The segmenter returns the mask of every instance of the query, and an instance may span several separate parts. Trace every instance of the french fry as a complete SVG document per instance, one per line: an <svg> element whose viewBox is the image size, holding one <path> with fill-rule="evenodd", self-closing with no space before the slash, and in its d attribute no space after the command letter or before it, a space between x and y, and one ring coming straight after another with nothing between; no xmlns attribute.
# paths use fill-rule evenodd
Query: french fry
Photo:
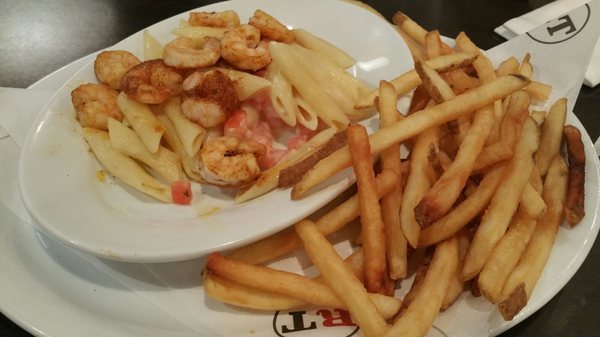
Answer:
<svg viewBox="0 0 600 337"><path fill-rule="evenodd" d="M498 303L501 299L503 286L518 262L535 229L537 220L529 216L523 212L518 212L513 218L507 232L502 238L494 249L488 261L480 274L477 281L481 292L491 303Z"/></svg>
<svg viewBox="0 0 600 337"><path fill-rule="evenodd" d="M502 117L498 130L500 137L499 141L485 146L479 155L475 164L473 171L478 172L486 168L503 160L509 159L513 153L513 149L518 139L522 125L528 115L528 108L531 102L530 94L522 90L519 90L510 95L506 111Z"/></svg>
<svg viewBox="0 0 600 337"><path fill-rule="evenodd" d="M451 276L440 310L446 310L451 306L465 290L465 282L460 278L460 274L472 237L470 230L466 227L455 236L458 241L458 249L459 261L456 269Z"/></svg>
<svg viewBox="0 0 600 337"><path fill-rule="evenodd" d="M399 11L398 11L393 15L392 22L395 24L403 31L412 38L416 41L422 46L427 46L427 35L428 31L426 30L413 20L405 14ZM446 44L440 41L440 46L442 54L449 54L452 52L452 48Z"/></svg>
<svg viewBox="0 0 600 337"><path fill-rule="evenodd" d="M448 84L450 84L456 95L459 95L480 85L479 79L468 75L463 69L454 69L456 70L451 70L444 73L440 74Z"/></svg>
<svg viewBox="0 0 600 337"><path fill-rule="evenodd" d="M424 51L422 47L413 39L407 34L398 27L394 26L405 42L412 56L414 61L426 60L427 56Z"/></svg>
<svg viewBox="0 0 600 337"><path fill-rule="evenodd" d="M517 73L527 77L531 79L533 72L533 68L530 62L529 63L531 56L529 53L526 53L517 71Z"/></svg>
<svg viewBox="0 0 600 337"><path fill-rule="evenodd" d="M400 183L390 193L381 199L381 206L386 242L386 255L389 277L394 280L403 279L407 274L407 242L401 228L399 213L402 197L402 187ZM379 99L380 123L382 128L389 126L398 120L401 116L396 109L396 104L397 98L393 86L387 82L381 80ZM381 165L383 170L388 169L394 171L400 179L402 174L401 167L400 144L395 144L381 152Z"/></svg>
<svg viewBox="0 0 600 337"><path fill-rule="evenodd" d="M529 182L525 188L521 196L520 209L531 218L537 219L546 211L547 207L540 194Z"/></svg>
<svg viewBox="0 0 600 337"><path fill-rule="evenodd" d="M549 96L551 93L553 88L550 85L536 81L531 81L530 85L529 85L524 89L529 93L530 93L532 97L535 101L539 101L544 102L548 100Z"/></svg>
<svg viewBox="0 0 600 337"><path fill-rule="evenodd" d="M400 210L400 222L404 235L411 246L416 249L419 239L421 228L415 216L414 208L431 187L431 181L427 171L431 171L430 165L430 151L431 147L437 148L439 145L439 128L434 126L420 133L416 138L413 145L410 160L410 170L402 200Z"/></svg>
<svg viewBox="0 0 600 337"><path fill-rule="evenodd" d="M565 204L565 213L566 219L571 227L575 226L582 220L585 215L584 203L585 195L585 172L586 158L584 146L581 139L581 132L574 126L568 125L564 127L564 136L566 141L567 147L569 170L569 176L567 194Z"/></svg>
<svg viewBox="0 0 600 337"><path fill-rule="evenodd" d="M258 264L266 262L282 256L302 247L302 244L296 233L292 230L285 230L278 233L232 251L228 257L250 264ZM354 195L315 222L324 235L328 235L340 229L359 216L360 211L358 195ZM397 176L393 171L385 170L377 176L377 194L379 198L393 190L399 182Z"/></svg>
<svg viewBox="0 0 600 337"><path fill-rule="evenodd" d="M542 272L550 254L560 224L564 216L564 207L568 181L568 168L563 159L558 154L552 161L548 169L544 185L543 198L548 206L546 213L539 219L534 232L518 264L507 280L502 292L504 300L500 303L499 308L502 315L506 320L511 320L522 308L527 302ZM523 291L518 290L522 285Z"/></svg>
<svg viewBox="0 0 600 337"><path fill-rule="evenodd" d="M454 54L444 55L424 62L430 67L439 72L442 72L467 66L471 64L476 59L477 55L473 53L452 53ZM419 77L414 69L408 71L389 81L394 87L398 96L400 96L407 93L421 84ZM360 99L355 105L355 109L363 109L373 107L375 98L378 97L378 90L375 89Z"/></svg>
<svg viewBox="0 0 600 337"><path fill-rule="evenodd" d="M500 165L491 169L487 172L479 185L473 193L446 215L428 227L424 228L421 232L419 239L419 247L426 247L438 243L451 237L477 216L489 203L505 175L506 165Z"/></svg>
<svg viewBox="0 0 600 337"><path fill-rule="evenodd" d="M516 146L514 155L509 164L506 175L493 197L488 208L475 232L473 240L469 249L461 275L464 280L469 280L476 276L483 268L494 248L504 234L519 203L522 194L527 184L534 166L533 156L540 143L539 128L533 119L527 119L524 124L520 139Z"/></svg>
<svg viewBox="0 0 600 337"><path fill-rule="evenodd" d="M428 226L436 220L440 218L448 212L459 196L465 185L470 175L476 160L483 147L491 129L494 121L494 112L491 105L478 110L475 114L473 123L471 127L467 132L459 148L454 160L449 167L428 192L421 200L415 209L415 215L418 222L424 227Z"/></svg>
<svg viewBox="0 0 600 337"><path fill-rule="evenodd" d="M425 48L427 55L428 59L430 59L443 55L448 52L444 51L443 43L440 37L440 34L438 30L434 30L427 33L425 37Z"/></svg>
<svg viewBox="0 0 600 337"><path fill-rule="evenodd" d="M458 243L458 239L453 238L437 245L431 262L419 290L416 295L405 311L384 336L386 337L399 336L407 337L414 336L425 336L432 324L441 307L448 286L453 273L457 269L459 261Z"/></svg>
<svg viewBox="0 0 600 337"><path fill-rule="evenodd" d="M217 253L208 255L205 272L210 271L215 275L245 286L265 291L292 297L312 304L347 309L347 307L328 286L316 280L308 278L302 275L260 266L249 265L242 262L227 258ZM378 294L370 294L368 298L373 300L373 305L378 315L389 317L399 310L401 304L398 299ZM352 273L348 266L340 258L342 265Z"/></svg>
<svg viewBox="0 0 600 337"><path fill-rule="evenodd" d="M554 103L549 110L542 128L540 146L536 154L536 162L542 177L545 176L549 166L554 157L559 153L562 141L563 130L566 118L567 108L567 98L561 98Z"/></svg>
<svg viewBox="0 0 600 337"><path fill-rule="evenodd" d="M535 110L530 113L530 117L531 117L535 120L538 125L542 126L545 120L546 114L546 112L545 111L541 111Z"/></svg>
<svg viewBox="0 0 600 337"><path fill-rule="evenodd" d="M515 57L512 56L502 62L501 63L495 71L498 77L513 73L514 73L518 70L519 66L519 62L518 61Z"/></svg>
<svg viewBox="0 0 600 337"><path fill-rule="evenodd" d="M367 132L364 126L356 124L348 127L346 134L347 134L348 146L352 155L353 166L356 177L360 209L360 217L362 233L362 244L365 257L365 285L367 290L372 293L381 293L384 289L383 284L386 273L386 259L384 226L380 206L377 195L377 190L373 168L373 162L369 144Z"/></svg>
<svg viewBox="0 0 600 337"><path fill-rule="evenodd" d="M203 274L203 287L206 295L216 300L236 306L241 307L259 310L285 310L302 306L307 304L306 301L292 297L280 294L242 285L228 279L215 275L212 271L205 270Z"/></svg>
<svg viewBox="0 0 600 337"><path fill-rule="evenodd" d="M296 298L243 285L222 277L216 275L208 270L203 271L203 286L206 294L210 297L225 303L241 307L259 310L285 310L307 305L307 302ZM344 260L358 278L361 279L363 274L363 270L364 257L360 248ZM378 300L382 306L380 309L386 318L398 311L398 302L383 300ZM314 278L315 281L324 282L322 276Z"/></svg>
<svg viewBox="0 0 600 337"><path fill-rule="evenodd" d="M377 154L394 143L402 142L431 127L450 121L502 98L516 90L521 89L529 83L527 79L517 75L509 75L498 79L455 97L451 100L411 115L384 129L380 129L370 136L369 140L373 154ZM298 199L319 183L334 175L351 164L350 154L347 147L344 147L319 162L303 176L302 180L292 188L292 199Z"/></svg>
<svg viewBox="0 0 600 337"><path fill-rule="evenodd" d="M387 332L388 328L387 324L384 319L377 310L368 293L362 284L356 277L327 240L312 222L308 221L302 221L295 225L296 231L303 242L307 254L313 263L321 273L333 292L338 296L348 309L354 319L367 337L374 337L381 336Z"/></svg>

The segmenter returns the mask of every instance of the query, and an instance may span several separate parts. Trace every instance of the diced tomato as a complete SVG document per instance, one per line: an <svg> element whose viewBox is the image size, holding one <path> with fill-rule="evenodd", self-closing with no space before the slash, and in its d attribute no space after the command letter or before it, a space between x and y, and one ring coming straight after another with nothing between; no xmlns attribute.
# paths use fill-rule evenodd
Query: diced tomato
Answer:
<svg viewBox="0 0 600 337"><path fill-rule="evenodd" d="M171 186L171 191L173 203L183 205L190 205L192 197L191 184L189 181L183 180L174 181Z"/></svg>
<svg viewBox="0 0 600 337"><path fill-rule="evenodd" d="M289 150L281 149L269 149L265 155L258 158L258 163L262 171L270 168L274 166L280 161L282 157L289 153Z"/></svg>
<svg viewBox="0 0 600 337"><path fill-rule="evenodd" d="M246 113L243 109L239 109L233 113L231 117L225 122L224 127L224 135L227 136L238 137L236 138L244 139L247 137L246 134L248 130L246 118Z"/></svg>

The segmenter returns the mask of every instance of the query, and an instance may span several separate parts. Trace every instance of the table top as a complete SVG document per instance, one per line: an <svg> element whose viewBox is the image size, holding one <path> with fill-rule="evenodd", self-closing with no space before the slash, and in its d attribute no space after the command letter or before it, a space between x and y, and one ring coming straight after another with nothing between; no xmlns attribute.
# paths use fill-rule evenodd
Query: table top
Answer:
<svg viewBox="0 0 600 337"><path fill-rule="evenodd" d="M178 13L208 4L216 1L184 0L175 1L165 0L82 0L78 1L62 0L45 1L25 0L5 0L0 3L0 74L0 87L27 87L39 79L64 65L97 50L105 48L154 23ZM505 40L494 33L493 29L509 19L524 14L551 1L545 0L509 0L501 1L483 0L479 1L459 0L452 1L436 0L391 2L384 0L366 1L390 20L396 9L405 12L427 29L437 29L445 36L453 37L464 30L478 46L486 50L501 43ZM585 262L573 278L549 303L523 322L501 335L503 337L530 336L588 336L600 334L600 321L596 316L600 309L600 270L597 266L600 262L600 246L595 244ZM600 102L600 85L594 89L583 87L574 110L593 140L600 136L600 118L597 112ZM22 337L31 335L0 314L0 336Z"/></svg>

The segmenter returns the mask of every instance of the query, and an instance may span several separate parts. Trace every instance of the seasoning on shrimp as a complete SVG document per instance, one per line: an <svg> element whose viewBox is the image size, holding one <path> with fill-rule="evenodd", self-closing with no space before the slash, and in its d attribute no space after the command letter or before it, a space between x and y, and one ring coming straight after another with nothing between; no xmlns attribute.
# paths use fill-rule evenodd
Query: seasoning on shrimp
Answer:
<svg viewBox="0 0 600 337"><path fill-rule="evenodd" d="M120 85L121 90L129 97L141 103L152 104L158 104L164 102L169 98L180 93L183 80L183 76L177 68L166 65L162 59L156 59L143 62L133 67L122 77Z"/></svg>
<svg viewBox="0 0 600 337"><path fill-rule="evenodd" d="M268 65L271 61L271 57L268 50L268 42L260 40L260 30L254 26L245 24L234 28L225 33L221 41L221 55L223 59L238 69L256 71Z"/></svg>
<svg viewBox="0 0 600 337"><path fill-rule="evenodd" d="M214 185L232 187L242 186L253 181L262 173L258 163L258 157L263 156L266 150L264 145L250 140L240 140L239 138L223 136L211 139L206 142L200 152L200 165L203 178L209 183Z"/></svg>
<svg viewBox="0 0 600 337"><path fill-rule="evenodd" d="M77 119L83 127L89 127L100 130L108 130L108 118L113 118L120 121L124 118L117 104L118 92L111 88L105 85L88 83L79 86L71 92L72 102L77 114Z"/></svg>
<svg viewBox="0 0 600 337"><path fill-rule="evenodd" d="M179 37L165 45L163 58L166 65L178 68L198 68L212 66L219 60L221 53L221 47L220 42L217 38L211 37L206 37L204 41L204 47L198 50L193 40L185 37Z"/></svg>
<svg viewBox="0 0 600 337"><path fill-rule="evenodd" d="M238 15L235 11L231 10L227 10L222 12L191 12L188 21L190 25L195 26L204 26L222 28L229 28L241 25L240 24L240 19Z"/></svg>
<svg viewBox="0 0 600 337"><path fill-rule="evenodd" d="M292 43L295 39L295 34L284 25L272 16L261 10L256 10L253 17L249 18L249 24L259 29L262 36L267 38L273 40L286 43Z"/></svg>
<svg viewBox="0 0 600 337"><path fill-rule="evenodd" d="M94 69L96 76L100 82L116 90L120 90L120 80L127 71L141 62L138 58L129 52L124 50L113 50L109 51L103 51L95 58Z"/></svg>
<svg viewBox="0 0 600 337"><path fill-rule="evenodd" d="M201 71L197 71L187 77L183 83L183 87L182 102L181 106L183 114L191 120L206 128L214 127L223 124L231 114L238 107L239 103L233 82L229 77L219 70L214 69L205 72Z"/></svg>

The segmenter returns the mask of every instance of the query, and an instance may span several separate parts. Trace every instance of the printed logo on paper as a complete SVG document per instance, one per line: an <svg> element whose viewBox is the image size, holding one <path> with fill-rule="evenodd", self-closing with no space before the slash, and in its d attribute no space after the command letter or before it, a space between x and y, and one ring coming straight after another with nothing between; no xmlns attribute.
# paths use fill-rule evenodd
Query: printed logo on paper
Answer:
<svg viewBox="0 0 600 337"><path fill-rule="evenodd" d="M545 25L527 33L528 36L539 43L550 44L557 44L571 39L584 29L590 18L591 12L590 6L587 4L576 9L565 15L559 17L546 23Z"/></svg>
<svg viewBox="0 0 600 337"><path fill-rule="evenodd" d="M274 313L273 324L273 329L277 336L284 337L290 336L297 337L317 336L319 335L331 337L348 337L357 335L359 328L352 320L351 316L347 311L338 309L317 309L315 310L278 311ZM433 325L427 336L430 337L449 337L444 331Z"/></svg>

